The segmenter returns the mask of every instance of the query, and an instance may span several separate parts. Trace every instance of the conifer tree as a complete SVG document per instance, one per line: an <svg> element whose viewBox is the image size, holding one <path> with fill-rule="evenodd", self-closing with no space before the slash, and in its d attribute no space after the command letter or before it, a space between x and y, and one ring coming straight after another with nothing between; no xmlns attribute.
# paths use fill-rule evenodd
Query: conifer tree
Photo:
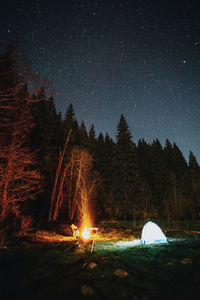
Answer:
<svg viewBox="0 0 200 300"><path fill-rule="evenodd" d="M173 145L173 157L172 155L173 170L178 180L181 179L179 180L186 178L188 170L187 162L186 161L183 155L178 146L177 146L175 142Z"/></svg>
<svg viewBox="0 0 200 300"><path fill-rule="evenodd" d="M104 142L104 137L102 133L101 131L97 139L96 146L96 153L95 157L97 170L100 172L104 170L104 164L103 160L104 154L105 149L104 148L105 143Z"/></svg>
<svg viewBox="0 0 200 300"><path fill-rule="evenodd" d="M140 207L140 216L143 218L149 218L156 213L157 209L156 208L155 197L153 197L153 189L151 185L152 183L152 175L151 154L151 147L144 139L140 139L138 142L137 149L137 158L139 170L141 178L140 193L140 199L141 197L139 209Z"/></svg>
<svg viewBox="0 0 200 300"><path fill-rule="evenodd" d="M61 114L57 113L53 97L47 98L46 95L45 89L42 87L39 92L33 95L33 99L36 100L34 104L33 102L32 109L36 126L31 136L32 146L37 150L38 156L38 161L40 170L43 175L43 191L40 195L37 202L32 203L32 208L35 212L35 214L42 215L43 222L47 219L47 215L49 207L49 200L51 196L52 188L53 185L60 152L62 147L62 138L63 140L62 131Z"/></svg>
<svg viewBox="0 0 200 300"><path fill-rule="evenodd" d="M89 152L93 155L95 155L96 151L96 143L97 145L96 134L95 129L93 124L92 124L89 131L89 135L88 146Z"/></svg>
<svg viewBox="0 0 200 300"><path fill-rule="evenodd" d="M51 177L50 182L53 178L59 154L59 150L61 146L62 142L61 116L57 113L53 97L47 98L44 91L43 87L39 92L32 97L37 101L33 104L33 108L32 108L35 120L36 125L35 129L32 134L31 139L32 137L32 143L39 152L41 164L41 168L42 168L44 172L48 172Z"/></svg>
<svg viewBox="0 0 200 300"><path fill-rule="evenodd" d="M194 155L192 151L190 151L189 154L189 166L190 170L198 172L199 170L199 165L195 156Z"/></svg>
<svg viewBox="0 0 200 300"><path fill-rule="evenodd" d="M64 136L63 145L65 141L65 140L68 135L70 130L71 130L70 138L68 148L69 152L73 147L77 146L81 146L80 145L79 126L77 121L75 117L74 109L72 103L67 107L64 117L63 124L63 138Z"/></svg>
<svg viewBox="0 0 200 300"><path fill-rule="evenodd" d="M141 176L143 180L149 184L150 184L151 180L152 173L151 170L151 146L143 139L139 139L137 147L137 154L138 164Z"/></svg>
<svg viewBox="0 0 200 300"><path fill-rule="evenodd" d="M105 158L106 153L105 150L105 146L104 137L102 133L100 132L96 142L96 149L94 159L94 164L95 168L97 171L100 179L100 183L97 188L97 191L95 200L95 204L96 218L98 219L103 218L104 214L104 200L106 193L104 185L105 183L105 169L109 167L110 166L106 165Z"/></svg>
<svg viewBox="0 0 200 300"><path fill-rule="evenodd" d="M190 202L189 212L190 212L189 216L195 219L198 217L197 212L199 212L200 208L200 168L196 158L193 153L194 152L190 151L189 156L189 164L190 178L190 182L191 182L189 198Z"/></svg>
<svg viewBox="0 0 200 300"><path fill-rule="evenodd" d="M139 176L138 172L136 156L136 147L132 140L130 130L123 114L122 114L119 122L117 126L117 132L116 136L117 140L115 151L113 159L113 183L112 185L115 202L114 206L115 210L114 213L116 217L121 218L125 220L129 217L134 216L136 219L136 214L138 195Z"/></svg>
<svg viewBox="0 0 200 300"><path fill-rule="evenodd" d="M106 216L110 218L114 218L113 213L114 207L112 187L113 181L112 182L113 172L113 166L112 164L114 156L115 146L116 146L114 142L106 132L105 138L104 141L103 149L102 147L102 143L101 141L98 145L98 152L100 153L101 150L101 156L99 164L101 164L101 168L99 168L101 183L100 187L97 193L98 197L98 203L100 204L101 212L102 216Z"/></svg>
<svg viewBox="0 0 200 300"><path fill-rule="evenodd" d="M86 127L83 121L82 121L79 129L80 135L80 144L81 148L83 148L87 149L88 147L88 136L87 132Z"/></svg>
<svg viewBox="0 0 200 300"><path fill-rule="evenodd" d="M185 219L186 217L187 211L191 203L189 204L189 197L191 182L188 167L185 159L182 153L176 144L174 142L173 146L172 157L171 182L172 191L171 204L171 215L173 220L180 219Z"/></svg>
<svg viewBox="0 0 200 300"><path fill-rule="evenodd" d="M163 150L159 140L155 139L151 145L151 173L152 171L151 180L151 185L153 194L155 198L155 205L157 208L158 215L160 214L162 205L162 201L165 195L167 186L167 176L166 169L167 167L165 163L165 159Z"/></svg>
<svg viewBox="0 0 200 300"><path fill-rule="evenodd" d="M166 139L164 150L164 155L167 167L167 172L170 172L172 168L172 163L173 157L172 159L173 153L173 147L170 141L168 140L170 139Z"/></svg>

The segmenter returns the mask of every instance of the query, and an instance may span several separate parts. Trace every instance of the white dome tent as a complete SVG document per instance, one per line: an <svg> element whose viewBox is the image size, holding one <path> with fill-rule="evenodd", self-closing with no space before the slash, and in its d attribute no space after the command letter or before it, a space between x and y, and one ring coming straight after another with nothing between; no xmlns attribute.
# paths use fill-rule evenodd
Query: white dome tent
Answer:
<svg viewBox="0 0 200 300"><path fill-rule="evenodd" d="M141 242L144 244L162 243L168 243L166 236L164 234L161 229L158 225L151 221L148 221L144 226L142 231Z"/></svg>

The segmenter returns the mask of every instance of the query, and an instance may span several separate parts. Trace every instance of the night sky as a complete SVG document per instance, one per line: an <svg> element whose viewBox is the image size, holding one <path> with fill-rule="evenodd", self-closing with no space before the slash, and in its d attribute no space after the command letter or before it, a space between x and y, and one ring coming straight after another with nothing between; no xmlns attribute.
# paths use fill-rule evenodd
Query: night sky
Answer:
<svg viewBox="0 0 200 300"><path fill-rule="evenodd" d="M122 113L125 115L136 144L139 138L144 138L148 143L158 138L163 146L167 137L172 143L176 142L187 160L190 149L200 162L200 24L198 1L142 0L119 1L115 0L52 0L36 1L20 0L18 1L7 1L1 5L0 16L0 36L2 42L15 39L24 44L26 56L31 60L35 71L53 81L57 93L54 97L58 111L64 113L69 103L73 104L78 121L84 120L87 128L93 123L97 134L101 131L115 138L117 124Z"/></svg>

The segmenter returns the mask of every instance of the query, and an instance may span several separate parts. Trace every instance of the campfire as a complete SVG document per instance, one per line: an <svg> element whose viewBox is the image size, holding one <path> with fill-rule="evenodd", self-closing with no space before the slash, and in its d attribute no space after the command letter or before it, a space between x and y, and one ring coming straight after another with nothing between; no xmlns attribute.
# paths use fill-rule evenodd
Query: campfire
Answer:
<svg viewBox="0 0 200 300"><path fill-rule="evenodd" d="M87 223L83 223L85 224L81 226L81 229L77 229L79 228L75 225L73 223L71 226L73 233L73 235L76 239L79 245L79 247L82 246L86 248L87 251L88 249L88 247L91 246L90 252L92 252L94 247L94 238L97 232L98 232L98 228L94 227L88 227L88 225L84 225Z"/></svg>
<svg viewBox="0 0 200 300"><path fill-rule="evenodd" d="M81 235L84 240L91 239L89 238L94 238L96 235L98 231L98 228L97 227L93 227L87 228L87 225L82 232Z"/></svg>
<svg viewBox="0 0 200 300"><path fill-rule="evenodd" d="M89 239L90 237L90 232L88 228L87 227L86 225L84 229L81 233L81 237L85 240Z"/></svg>

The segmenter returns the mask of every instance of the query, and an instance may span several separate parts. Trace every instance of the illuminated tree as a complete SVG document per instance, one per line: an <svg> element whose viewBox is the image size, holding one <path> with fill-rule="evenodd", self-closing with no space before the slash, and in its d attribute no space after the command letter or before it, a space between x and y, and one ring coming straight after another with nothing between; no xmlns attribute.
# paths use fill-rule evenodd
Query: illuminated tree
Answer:
<svg viewBox="0 0 200 300"><path fill-rule="evenodd" d="M40 190L40 175L35 166L36 166L35 153L31 151L29 143L29 137L34 125L31 109L32 100L30 96L24 80L19 74L19 68L15 48L10 48L0 59L0 67L1 71L0 76L0 150L0 214L1 220L5 220L10 215L18 216L21 212L25 202L34 199L36 195Z"/></svg>
<svg viewBox="0 0 200 300"><path fill-rule="evenodd" d="M85 150L73 149L71 156L70 167L74 169L73 174L74 178L75 186L73 197L70 197L71 201L69 204L70 209L69 214L71 221L75 217L75 213L77 214L78 218L82 220L89 217L89 211L92 199L94 195L96 186L98 181L98 177L96 173L93 168L93 160L90 154Z"/></svg>
<svg viewBox="0 0 200 300"><path fill-rule="evenodd" d="M91 203L93 197L95 192L95 188L97 183L97 176L93 169L92 164L92 159L90 154L85 150L74 148L71 152L70 158L66 163L65 157L66 151L70 137L68 135L63 152L61 153L60 158L58 165L51 201L49 216L49 221L54 221L58 218L59 214L64 214L66 219L67 215L70 221L78 218L79 221L89 216L89 203Z"/></svg>
<svg viewBox="0 0 200 300"><path fill-rule="evenodd" d="M49 217L48 218L49 222L53 220L56 220L57 216L58 216L59 210L62 204L63 186L69 165L70 164L66 163L63 169L64 162L63 164L66 153L67 147L68 145L71 132L71 130L70 130L67 136L64 147L63 151L60 153L60 157L58 163L57 169L56 171L54 183L51 197L49 213Z"/></svg>

